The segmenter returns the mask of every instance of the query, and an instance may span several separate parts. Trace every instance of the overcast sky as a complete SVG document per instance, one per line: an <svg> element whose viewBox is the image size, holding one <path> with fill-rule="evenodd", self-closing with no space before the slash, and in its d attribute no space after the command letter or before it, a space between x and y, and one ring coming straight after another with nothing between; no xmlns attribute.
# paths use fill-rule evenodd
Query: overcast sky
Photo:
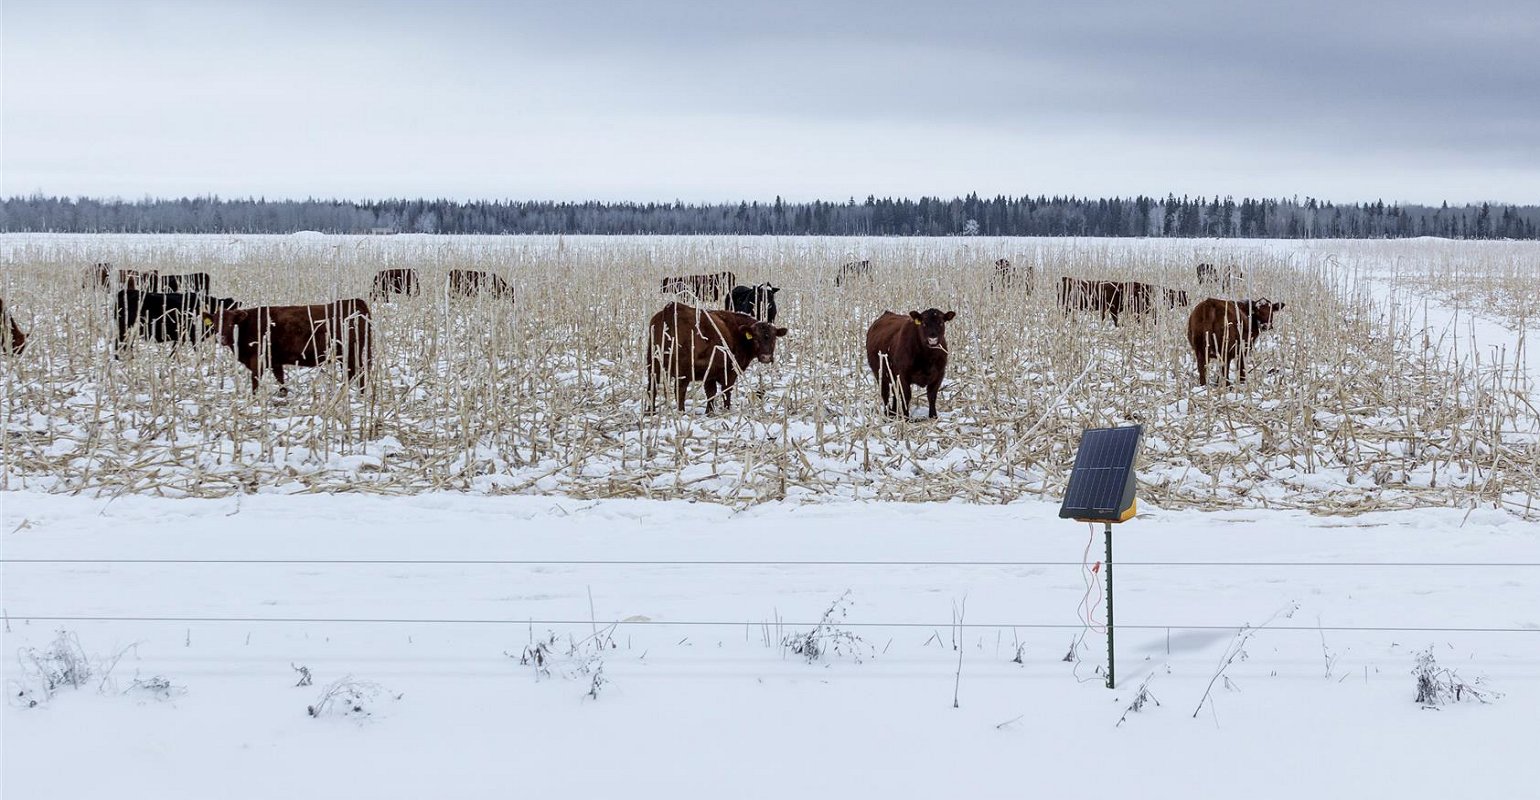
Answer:
<svg viewBox="0 0 1540 800"><path fill-rule="evenodd" d="M1405 2L1186 0L915 2L668 0L497 2L490 0L0 0L3 64L0 194L179 195L661 200L798 199L967 193L1117 195L1179 193L1322 197L1336 200L1540 202L1540 8L1533 0Z"/></svg>

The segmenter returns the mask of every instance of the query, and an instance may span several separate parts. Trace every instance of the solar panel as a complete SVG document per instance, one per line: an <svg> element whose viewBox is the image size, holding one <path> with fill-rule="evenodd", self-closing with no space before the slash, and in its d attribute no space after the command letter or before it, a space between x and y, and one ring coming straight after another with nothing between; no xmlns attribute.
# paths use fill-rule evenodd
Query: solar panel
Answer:
<svg viewBox="0 0 1540 800"><path fill-rule="evenodd" d="M1134 509L1135 481L1133 466L1142 432L1142 425L1084 430L1059 516L1085 521L1120 522L1132 517Z"/></svg>

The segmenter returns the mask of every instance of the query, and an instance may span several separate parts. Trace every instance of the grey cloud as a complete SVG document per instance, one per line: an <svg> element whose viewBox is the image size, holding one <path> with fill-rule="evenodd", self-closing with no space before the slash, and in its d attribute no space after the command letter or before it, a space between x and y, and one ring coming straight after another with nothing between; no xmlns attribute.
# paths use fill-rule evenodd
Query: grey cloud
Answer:
<svg viewBox="0 0 1540 800"><path fill-rule="evenodd" d="M4 191L360 193L717 199L774 195L995 191L1312 193L1357 198L1532 200L1524 182L1540 172L1540 17L1524 3L1403 3L1377 8L1328 2L853 3L545 2L149 2L55 3L7 0Z"/></svg>

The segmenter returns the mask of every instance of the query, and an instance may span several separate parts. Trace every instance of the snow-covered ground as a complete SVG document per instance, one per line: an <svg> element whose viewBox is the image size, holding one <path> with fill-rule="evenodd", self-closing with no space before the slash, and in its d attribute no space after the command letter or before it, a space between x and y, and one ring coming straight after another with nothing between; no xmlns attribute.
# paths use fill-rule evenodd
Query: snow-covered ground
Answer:
<svg viewBox="0 0 1540 800"><path fill-rule="evenodd" d="M1037 498L999 505L851 502L836 493L740 508L679 500L576 500L560 496L281 494L259 492L204 500L18 491L0 493L0 663L8 698L0 717L0 798L641 796L1068 797L1527 797L1529 732L1540 705L1540 525L1489 507L1383 512L1340 518L1257 508L1224 512L1176 511L1141 502L1140 518L1117 529L1117 689L1103 688L1104 638L1082 622L1103 540ZM979 240L967 245L1049 263L1078 247L1210 257L1250 252L1341 262L1353 291L1396 306L1447 353L1491 365L1501 353L1534 377L1540 361L1512 320L1400 279L1386 253L1451 243ZM4 258L109 241L113 255L238 257L243 247L335 248L339 259L483 242L480 238L379 237L339 247L338 237L86 237L0 236ZM1428 653L1490 699L1427 709L1414 702L1417 654ZM743 238L736 248L830 247L827 242ZM43 675L75 664L93 674L49 691ZM827 652L811 660L790 646L809 633ZM1488 261L1509 244L1459 243ZM361 695L321 697L341 680ZM847 239L852 256L879 243ZM1141 686L1153 699L1129 714ZM953 239L914 247L964 247Z"/></svg>
<svg viewBox="0 0 1540 800"><path fill-rule="evenodd" d="M1049 796L1458 797L1511 796L1527 784L1528 733L1540 700L1540 527L1494 510L1393 512L1343 519L1284 512L1173 513L1151 508L1117 532L1118 684L1114 692L1101 686L1102 637L1085 635L1078 665L1061 660L1080 633L1078 607L1087 595L1082 558L1100 559L1101 539L1046 505L765 504L740 512L708 504L432 494L406 498L265 495L206 500L4 495L5 652L4 787L5 798L552 796ZM43 699L26 654L47 650L62 628L103 663L133 645L107 674ZM1425 711L1414 702L1414 653L1430 647L1439 663L1503 696ZM806 631L846 592L844 654L809 663L780 643ZM307 715L327 684L346 676L380 688L357 713ZM547 678L516 657L555 634ZM1241 626L1269 621L1215 681ZM1145 680L1154 701L1117 724ZM182 559L189 563L93 563L89 559ZM1173 566L1169 562L1248 562L1250 566ZM297 688L295 665L309 668L315 683ZM1394 561L1482 566L1373 566ZM118 621L43 620L39 617L118 617ZM595 629L615 646L593 647ZM1511 632L1406 629L1497 628Z"/></svg>

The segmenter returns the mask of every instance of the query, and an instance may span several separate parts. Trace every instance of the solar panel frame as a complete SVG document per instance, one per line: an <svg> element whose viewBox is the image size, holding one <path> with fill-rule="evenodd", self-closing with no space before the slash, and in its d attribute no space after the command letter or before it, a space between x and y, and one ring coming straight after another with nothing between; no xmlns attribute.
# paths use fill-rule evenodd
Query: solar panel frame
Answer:
<svg viewBox="0 0 1540 800"><path fill-rule="evenodd" d="M1133 469L1142 436L1142 424L1109 428L1084 429L1059 516L1080 520L1121 522L1134 503L1136 477Z"/></svg>

